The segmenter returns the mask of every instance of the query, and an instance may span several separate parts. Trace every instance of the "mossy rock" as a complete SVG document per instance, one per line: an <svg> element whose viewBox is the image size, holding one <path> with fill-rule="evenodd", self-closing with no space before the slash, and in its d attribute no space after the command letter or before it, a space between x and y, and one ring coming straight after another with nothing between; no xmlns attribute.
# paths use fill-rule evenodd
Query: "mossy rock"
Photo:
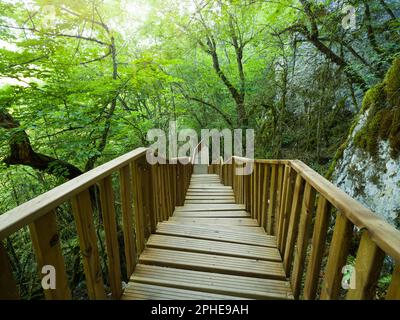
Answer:
<svg viewBox="0 0 400 320"><path fill-rule="evenodd" d="M384 81L370 89L366 94L363 101L362 113L368 112L367 120L365 124L355 136L354 143L357 147L366 151L375 159L378 157L379 145L379 141L383 140L389 142L390 148L390 156L395 159L400 156L400 57L394 61L385 78Z"/></svg>

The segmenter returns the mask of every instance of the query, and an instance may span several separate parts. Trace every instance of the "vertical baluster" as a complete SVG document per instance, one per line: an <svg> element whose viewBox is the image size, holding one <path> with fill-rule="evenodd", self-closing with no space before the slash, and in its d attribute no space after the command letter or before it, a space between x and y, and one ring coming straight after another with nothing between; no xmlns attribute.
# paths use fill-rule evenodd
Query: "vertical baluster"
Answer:
<svg viewBox="0 0 400 320"><path fill-rule="evenodd" d="M259 225L261 226L262 212L262 207L263 187L263 174L264 164L260 163L258 168L259 168L257 176L257 220Z"/></svg>
<svg viewBox="0 0 400 320"><path fill-rule="evenodd" d="M14 277L12 273L10 262L6 251L2 244L0 240L0 300L17 300L20 298L16 282L15 283Z"/></svg>
<svg viewBox="0 0 400 320"><path fill-rule="evenodd" d="M90 299L105 299L105 294L99 255L97 244L97 240L93 216L92 205L89 190L85 190L72 198L72 205L82 256L88 294Z"/></svg>
<svg viewBox="0 0 400 320"><path fill-rule="evenodd" d="M134 207L135 219L135 225L137 248L137 254L140 255L144 248L145 242L144 226L143 215L143 203L142 184L143 182L141 178L139 159L132 162L131 168L132 172L133 194Z"/></svg>
<svg viewBox="0 0 400 320"><path fill-rule="evenodd" d="M301 284L304 268L308 244L310 236L311 228L311 222L315 207L315 191L310 184L306 183L303 199L302 207L300 215L300 219L298 231L297 242L294 258L293 269L291 277L291 281L293 293L295 299L299 299Z"/></svg>
<svg viewBox="0 0 400 320"><path fill-rule="evenodd" d="M284 166L280 164L278 166L278 171L277 178L278 176L277 189L276 206L275 211L274 230L274 234L277 235L279 227L280 214L280 210L282 201L283 189L283 184Z"/></svg>
<svg viewBox="0 0 400 320"><path fill-rule="evenodd" d="M386 295L386 300L400 300L400 264L397 264L394 270L392 275L392 279Z"/></svg>
<svg viewBox="0 0 400 320"><path fill-rule="evenodd" d="M119 173L120 183L121 205L122 217L123 229L124 243L124 247L126 262L127 276L129 279L133 272L137 262L136 249L136 243L134 227L134 213L133 209L132 186L130 169L129 165L128 165L120 169Z"/></svg>
<svg viewBox="0 0 400 320"><path fill-rule="evenodd" d="M273 163L271 170L270 186L269 193L268 217L267 220L267 232L270 236L274 234L274 228L273 228L275 221L276 200L277 194L276 195L277 179L277 165Z"/></svg>
<svg viewBox="0 0 400 320"><path fill-rule="evenodd" d="M369 300L374 298L376 286L383 263L385 254L371 239L368 231L364 229L361 239L356 258L355 267L355 275L356 281L354 289L350 288L346 297L349 300Z"/></svg>
<svg viewBox="0 0 400 320"><path fill-rule="evenodd" d="M64 259L62 253L60 243L60 238L58 230L55 211L50 211L50 212L37 219L30 226L29 224L30 233L35 254L37 260L40 277L44 276L41 273L43 266L50 265L54 267L56 272L56 288L52 289L44 290L45 298L48 300L67 300L71 299L71 293L68 284Z"/></svg>
<svg viewBox="0 0 400 320"><path fill-rule="evenodd" d="M286 187L286 191L285 202L283 206L282 229L281 233L278 238L278 247L283 257L284 256L286 247L286 241L287 239L290 220L290 216L292 207L292 204L294 201L295 185L297 172L289 166L288 171L288 183Z"/></svg>
<svg viewBox="0 0 400 320"><path fill-rule="evenodd" d="M112 184L112 180L111 176L109 176L100 181L100 195L101 207L106 243L106 247L108 266L108 275L113 299L119 299L122 295L121 272L119 249L117 230L117 223L114 202L115 204Z"/></svg>
<svg viewBox="0 0 400 320"><path fill-rule="evenodd" d="M285 215L284 213L284 209L286 201L287 193L287 188L290 180L289 177L290 167L285 165L284 170L282 186L282 195L281 204L279 210L279 219L277 222L278 225L276 234L277 238L277 242L278 248L280 247L283 228L283 223Z"/></svg>
<svg viewBox="0 0 400 320"><path fill-rule="evenodd" d="M269 200L269 196L270 178L270 170L271 166L269 164L265 164L264 167L263 191L262 206L261 213L261 226L266 230L267 221L267 217Z"/></svg>
<svg viewBox="0 0 400 320"><path fill-rule="evenodd" d="M304 292L304 299L309 300L315 299L318 287L319 276L324 252L330 214L331 206L329 202L320 194L318 202L312 240L310 258L307 270L307 275L305 283Z"/></svg>
<svg viewBox="0 0 400 320"><path fill-rule="evenodd" d="M293 252L294 248L295 240L297 236L298 225L301 208L304 186L304 181L300 174L298 174L296 180L294 191L293 203L292 203L289 223L284 254L284 258L283 262L286 275L289 276L293 257Z"/></svg>
<svg viewBox="0 0 400 320"><path fill-rule="evenodd" d="M342 269L346 262L350 246L353 228L353 224L342 214L338 211L336 219L333 236L330 246L328 260L325 272L320 299L323 300L336 300L339 295L342 276Z"/></svg>

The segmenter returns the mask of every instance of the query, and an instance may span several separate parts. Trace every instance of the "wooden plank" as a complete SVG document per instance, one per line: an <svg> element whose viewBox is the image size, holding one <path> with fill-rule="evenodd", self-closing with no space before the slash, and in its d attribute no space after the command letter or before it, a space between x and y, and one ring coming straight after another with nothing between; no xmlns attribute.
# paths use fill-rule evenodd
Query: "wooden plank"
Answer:
<svg viewBox="0 0 400 320"><path fill-rule="evenodd" d="M38 266L39 276L40 280L43 276L42 271L43 266L50 265L54 267L56 272L56 288L44 290L45 298L48 300L71 300L71 293L69 288L64 259L61 251L60 238L58 230L55 211L52 211L38 219L29 226L32 242Z"/></svg>
<svg viewBox="0 0 400 320"><path fill-rule="evenodd" d="M169 220L169 221L179 223L186 223L194 225L198 223L214 225L219 225L228 226L232 225L239 226L249 226L254 227L258 226L258 224L256 220L247 218L199 218L179 216L172 216Z"/></svg>
<svg viewBox="0 0 400 320"><path fill-rule="evenodd" d="M307 183L306 183L300 217L296 248L294 258L293 271L292 269L291 280L292 288L295 299L299 299L301 285L303 274L307 250L308 245L310 236L311 228L311 223L314 212L315 206L315 198L316 194L314 189Z"/></svg>
<svg viewBox="0 0 400 320"><path fill-rule="evenodd" d="M23 227L30 224L41 216L49 212L79 193L87 189L101 179L129 163L131 161L145 154L146 148L137 148L137 149L96 168L49 191L7 212L0 215L0 240L4 239L9 235L17 231Z"/></svg>
<svg viewBox="0 0 400 320"><path fill-rule="evenodd" d="M148 265L143 265L139 264L131 280L134 286L137 283L144 283L171 287L208 293L230 295L244 298L259 299L293 299L289 282L285 281L240 276L224 274L196 271L163 267Z"/></svg>
<svg viewBox="0 0 400 320"><path fill-rule="evenodd" d="M177 224L175 225L160 223L157 228L157 234L171 235L175 236L179 236L191 238L204 239L237 243L256 245L264 247L276 247L275 237L267 235L242 233L229 231L211 230L203 228L192 226L181 225Z"/></svg>
<svg viewBox="0 0 400 320"><path fill-rule="evenodd" d="M235 199L233 195L220 195L211 194L207 195L188 195L186 196L186 200L233 200Z"/></svg>
<svg viewBox="0 0 400 320"><path fill-rule="evenodd" d="M146 248L141 255L139 259L140 263L169 267L186 269L200 271L229 274L280 280L285 280L285 275L280 262L262 261L254 259L240 258L215 255L199 253L185 252L170 250L150 248Z"/></svg>
<svg viewBox="0 0 400 320"><path fill-rule="evenodd" d="M86 280L86 285L88 292L89 299L105 299L105 294L101 268L94 222L90 196L89 190L87 190L80 193L76 196L72 198L72 207L78 235Z"/></svg>
<svg viewBox="0 0 400 320"><path fill-rule="evenodd" d="M270 181L269 200L268 213L267 224L267 233L274 236L275 213L276 209L276 201L277 193L276 195L277 181L277 169L276 165L273 165L271 169L271 177Z"/></svg>
<svg viewBox="0 0 400 320"><path fill-rule="evenodd" d="M125 255L127 276L130 277L134 270L135 266L137 262L136 249L136 241L134 232L133 213L132 183L130 173L130 169L129 165L120 169L119 175L120 181L120 191L121 201L122 221L123 227L124 245L124 249Z"/></svg>
<svg viewBox="0 0 400 320"><path fill-rule="evenodd" d="M262 227L258 227L257 224L254 226L243 226L230 224L216 223L212 224L211 222L207 223L202 222L197 220L196 222L193 222L189 219L183 219L189 221L184 221L180 220L179 222L175 220L170 220L163 223L170 224L179 224L197 227L216 230L225 231L237 231L241 233L250 233L252 234L257 233L262 234L266 234L264 229Z"/></svg>
<svg viewBox="0 0 400 320"><path fill-rule="evenodd" d="M16 283L12 272L10 262L7 253L0 240L0 300L19 300L20 298L18 288Z"/></svg>
<svg viewBox="0 0 400 320"><path fill-rule="evenodd" d="M216 204L235 204L235 200L233 199L211 199L209 200L199 199L197 200L187 200L185 201L185 205L196 204L211 204L209 205Z"/></svg>
<svg viewBox="0 0 400 320"><path fill-rule="evenodd" d="M189 211L185 212L181 211L182 212L175 212L174 216L177 217L182 217L213 218L218 218L216 217L225 218L250 218L250 215L245 211Z"/></svg>
<svg viewBox="0 0 400 320"><path fill-rule="evenodd" d="M397 264L393 271L392 278L391 282L386 295L386 300L400 300L400 265L398 264Z"/></svg>
<svg viewBox="0 0 400 320"><path fill-rule="evenodd" d="M292 264L293 254L295 242L297 235L298 226L301 209L303 194L304 185L304 181L300 175L297 175L294 191L293 204L292 202L290 218L288 229L284 254L284 258L283 262L286 275L290 275L291 268Z"/></svg>
<svg viewBox="0 0 400 320"><path fill-rule="evenodd" d="M130 282L127 287L121 300L238 300L243 298L225 295L206 293L190 290L186 290L163 286L146 284L142 283L134 282L136 283Z"/></svg>
<svg viewBox="0 0 400 320"><path fill-rule="evenodd" d="M244 205L234 204L210 204L212 205L204 204L189 204L191 205L186 205L181 207L177 206L175 209L175 213L185 211L231 211L236 210L241 211L245 210L245 209Z"/></svg>
<svg viewBox="0 0 400 320"><path fill-rule="evenodd" d="M305 282L304 291L303 295L305 300L312 300L316 298L321 267L324 252L330 214L331 207L330 204L324 197L320 196L318 202L313 234L310 257L307 270L307 276Z"/></svg>
<svg viewBox="0 0 400 320"><path fill-rule="evenodd" d="M355 268L356 282L354 289L350 288L347 293L346 299L350 300L369 300L373 299L375 295L375 291L385 255L384 253L371 239L368 231L364 230L361 239L356 258Z"/></svg>
<svg viewBox="0 0 400 320"><path fill-rule="evenodd" d="M146 247L173 250L203 253L225 256L256 259L260 260L281 262L281 258L279 252L276 248L271 248L263 247L241 244L237 244L222 242L206 240L160 235L155 234L149 238Z"/></svg>
<svg viewBox="0 0 400 320"><path fill-rule="evenodd" d="M99 182L100 190L100 198L105 236L108 267L108 274L111 291L113 299L120 299L122 293L121 270L118 239L117 230L117 223L114 202L114 197L112 185L112 177L108 176Z"/></svg>
<svg viewBox="0 0 400 320"><path fill-rule="evenodd" d="M338 212L337 214L332 241L331 241L328 259L320 297L321 300L335 300L338 298L339 294L342 277L342 269L346 262L350 246L353 228L353 224L348 220L346 216Z"/></svg>

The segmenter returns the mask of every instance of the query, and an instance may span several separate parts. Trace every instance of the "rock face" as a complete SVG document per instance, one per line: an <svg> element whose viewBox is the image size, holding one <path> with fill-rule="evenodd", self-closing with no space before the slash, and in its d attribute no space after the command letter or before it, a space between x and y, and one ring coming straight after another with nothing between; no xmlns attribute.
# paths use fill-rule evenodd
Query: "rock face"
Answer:
<svg viewBox="0 0 400 320"><path fill-rule="evenodd" d="M364 98L363 107L352 128L346 143L338 151L331 168L331 179L337 186L369 208L374 212L398 228L400 228L400 107L400 59L395 60L384 81L368 91Z"/></svg>

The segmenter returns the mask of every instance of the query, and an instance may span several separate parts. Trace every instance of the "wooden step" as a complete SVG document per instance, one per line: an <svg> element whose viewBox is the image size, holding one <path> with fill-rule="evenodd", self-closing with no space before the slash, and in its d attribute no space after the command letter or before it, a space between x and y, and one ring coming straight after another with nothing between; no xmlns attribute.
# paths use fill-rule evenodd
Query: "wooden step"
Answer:
<svg viewBox="0 0 400 320"><path fill-rule="evenodd" d="M199 200L187 200L185 201L185 205L196 204L207 204L211 205L216 204L235 204L235 200L231 199L232 200L218 199L213 199L207 200L201 199Z"/></svg>
<svg viewBox="0 0 400 320"><path fill-rule="evenodd" d="M136 282L129 282L127 286L121 299L124 300L230 300L243 299L240 297L230 296L226 295L209 293L198 291L180 289L169 287L148 284Z"/></svg>
<svg viewBox="0 0 400 320"><path fill-rule="evenodd" d="M238 210L242 211L246 209L244 205L234 204L187 204L189 205L179 206L175 207L175 212L186 211L227 211Z"/></svg>
<svg viewBox="0 0 400 320"><path fill-rule="evenodd" d="M263 247L276 247L276 239L274 236L258 234L254 234L242 233L235 231L210 230L206 228L176 224L176 225L168 223L159 223L156 230L156 234L172 235L192 238L214 240L227 242L238 243L262 246Z"/></svg>
<svg viewBox="0 0 400 320"><path fill-rule="evenodd" d="M220 294L236 296L241 298L262 299L293 299L289 281L272 280L266 279L221 274L187 270L137 264L135 272L131 278L132 283L145 283L198 291L216 294Z"/></svg>
<svg viewBox="0 0 400 320"><path fill-rule="evenodd" d="M281 262L281 257L277 248L273 248L254 246L242 244L237 244L215 241L171 236L159 235L155 235L151 235L147 243L147 247L154 248L183 251L201 253L244 258L248 258L260 260Z"/></svg>
<svg viewBox="0 0 400 320"><path fill-rule="evenodd" d="M282 280L286 279L282 264L278 262L264 261L254 259L230 257L211 254L196 253L152 248L146 248L139 257L139 263L184 269L228 274Z"/></svg>
<svg viewBox="0 0 400 320"><path fill-rule="evenodd" d="M235 232L246 233L255 234L253 233L260 234L266 234L265 230L261 227L253 226L242 226L228 225L224 225L218 224L220 225L212 224L206 224L198 222L199 223L191 223L179 222L178 224L186 225L191 226L209 229L210 230L228 231ZM173 224L177 225L176 224L178 223L174 220L167 220L169 221L165 221L162 223Z"/></svg>
<svg viewBox="0 0 400 320"><path fill-rule="evenodd" d="M182 216L173 216L169 218L169 222L175 222L175 224L189 224L193 225L202 224L218 226L222 227L227 226L250 227L254 228L259 226L257 220L248 218L202 218ZM262 229L261 227L258 228Z"/></svg>
<svg viewBox="0 0 400 320"><path fill-rule="evenodd" d="M174 216L177 217L188 217L207 218L249 218L250 214L245 211L176 211L178 212L174 212Z"/></svg>
<svg viewBox="0 0 400 320"><path fill-rule="evenodd" d="M232 195L187 195L186 198L186 200L234 200L234 196Z"/></svg>

